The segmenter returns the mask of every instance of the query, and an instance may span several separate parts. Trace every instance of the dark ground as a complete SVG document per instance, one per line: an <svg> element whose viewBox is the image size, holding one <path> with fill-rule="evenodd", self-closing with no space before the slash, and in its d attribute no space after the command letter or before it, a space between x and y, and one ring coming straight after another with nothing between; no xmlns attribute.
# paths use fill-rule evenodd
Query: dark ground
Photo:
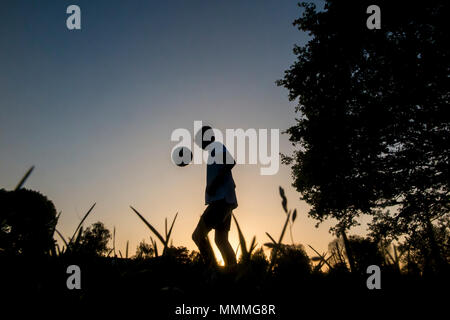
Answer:
<svg viewBox="0 0 450 320"><path fill-rule="evenodd" d="M27 311L23 306L33 306L33 312L42 312L48 316L57 315L57 309L90 316L97 314L102 317L110 313L126 312L129 316L143 315L145 319L201 319L203 316L180 316L175 314L176 306L207 306L219 310L219 305L234 304L270 304L275 305L277 315L247 315L243 316L210 314L206 319L300 319L313 317L320 319L332 317L345 318L358 318L375 317L386 318L416 316L421 312L427 312L426 320L434 313L446 310L448 301L448 277L425 277L401 275L389 270L382 270L381 290L369 290L366 286L366 276L356 276L346 272L332 274L283 272L268 275L254 264L240 265L234 272L214 271L205 267L200 263L169 257L161 257L142 260L95 257L90 258L64 257L49 257L38 259L18 257L2 257L0 261L0 275L3 310L15 308L16 313ZM66 268L73 263L81 267L81 290L69 290L66 286L67 277Z"/></svg>

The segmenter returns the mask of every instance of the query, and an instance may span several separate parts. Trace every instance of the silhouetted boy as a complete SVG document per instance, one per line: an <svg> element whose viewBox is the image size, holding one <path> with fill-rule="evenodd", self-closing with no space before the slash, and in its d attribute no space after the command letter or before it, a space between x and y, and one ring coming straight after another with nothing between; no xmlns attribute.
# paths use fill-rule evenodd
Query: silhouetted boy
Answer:
<svg viewBox="0 0 450 320"><path fill-rule="evenodd" d="M226 266L231 266L236 264L236 259L235 254L228 240L228 235L230 228L232 210L237 207L237 201L235 191L235 184L233 179L231 170L235 166L235 162L231 155L222 143L216 141L211 127L207 126L203 126L196 135L196 142L205 150L209 153L207 168L207 182L205 196L205 201L208 206L202 215L198 224L192 236L192 238L198 247L204 259L210 263L214 263L212 249L207 240L207 236L210 230L215 228L215 242L220 251Z"/></svg>

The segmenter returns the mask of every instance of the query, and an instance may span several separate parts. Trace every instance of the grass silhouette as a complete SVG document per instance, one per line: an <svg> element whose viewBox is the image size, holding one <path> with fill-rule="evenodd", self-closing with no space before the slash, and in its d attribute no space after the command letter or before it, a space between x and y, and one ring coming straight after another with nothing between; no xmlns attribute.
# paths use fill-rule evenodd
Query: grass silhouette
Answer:
<svg viewBox="0 0 450 320"><path fill-rule="evenodd" d="M10 297L23 300L52 301L61 305L80 307L124 303L135 305L151 305L151 315L164 314L163 319L172 314L174 306L181 303L259 303L263 301L277 305L284 313L283 319L292 319L286 315L297 312L298 302L321 311L321 297L332 296L327 302L331 310L352 303L372 303L381 305L393 299L410 303L422 299L424 292L437 292L435 288L446 287L448 278L444 276L430 276L421 271L411 271L408 251L390 242L375 242L371 239L349 235L345 243L343 235L330 243L328 252L320 253L309 244L316 256L308 257L302 245L294 242L291 232L291 244L283 243L287 230L292 228L297 216L297 210L288 208L288 202L284 190L280 187L281 206L285 217L278 240L266 232L269 241L258 248L255 235L248 242L236 217L232 216L238 232L240 253L236 269L212 268L205 265L197 252L174 246L171 241L178 212L170 223L166 217L164 233L160 232L135 207L130 208L149 229L151 244L141 243L136 255L129 257L129 242L126 243L125 256L121 251L111 256L115 249L115 226L112 235L113 248L104 247L112 236L107 229L97 229L97 237L89 238L102 250L86 251L87 235L92 235L92 229L82 227L95 207L95 202L86 212L71 237L66 238L58 230L57 226L61 213L56 214L52 221L49 237L54 245L49 253L38 257L19 252L12 254L5 245L9 230L6 222L2 220L0 239L0 271L1 291L8 293ZM367 289L365 268L370 262L379 265L383 273L383 294L377 294ZM65 268L72 264L79 265L83 273L82 290L69 291L65 286L67 276ZM21 190L32 171L33 166L20 181L15 191ZM163 245L162 254L159 255L157 240ZM349 251L353 256L354 269L350 266ZM62 239L63 247L56 242L56 236ZM269 257L264 253L264 246L270 252ZM103 241L103 247L94 241ZM32 273L28 268L33 265Z"/></svg>
<svg viewBox="0 0 450 320"><path fill-rule="evenodd" d="M167 217L165 220L165 237L162 236L145 218L135 209L131 206L130 205L131 208L159 240L160 240L164 247L163 251L163 255L167 253L167 250L169 246L169 243L172 232L176 219L178 215L178 212L176 213L169 230L167 228ZM152 243L155 251L157 254L157 249L156 242L155 244L152 238Z"/></svg>

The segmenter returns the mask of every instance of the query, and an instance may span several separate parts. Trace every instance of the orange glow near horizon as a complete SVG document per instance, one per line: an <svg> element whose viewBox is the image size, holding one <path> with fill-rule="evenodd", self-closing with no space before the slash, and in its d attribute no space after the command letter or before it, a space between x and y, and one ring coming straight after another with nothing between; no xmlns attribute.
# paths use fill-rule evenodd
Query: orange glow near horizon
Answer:
<svg viewBox="0 0 450 320"><path fill-rule="evenodd" d="M91 199L97 202L97 206L85 222L85 227L97 221L102 221L109 230L116 228L116 254L120 250L124 256L126 243L129 240L129 256L133 255L140 241L150 242L150 236L156 238L128 205L133 205L162 235L164 230L164 219L168 219L169 225L177 211L178 217L171 237L175 246L186 246L190 251L197 248L191 239L191 235L204 209L205 165L192 165L182 168L174 166L171 162L167 162L167 170L164 175L165 179L156 176L154 180L159 182L150 183L143 177L133 183L124 181L115 186L107 183L99 199ZM249 246L252 236L256 236L257 248L270 241L265 232L278 239L286 217L281 206L281 199L278 192L278 186L281 185L285 188L288 199L288 207L292 209L297 208L298 216L292 228L293 242L303 244L309 256L316 255L307 247L308 243L321 252L327 251L328 243L334 238L328 232L331 222L326 223L315 229L315 221L307 216L308 206L298 199L300 195L284 182L289 181L289 168L282 167L276 176L259 176L259 166L241 165L233 169L239 206L234 212ZM65 235L70 236L89 205L86 199L84 208L77 207L75 214L63 211L57 228ZM229 239L234 251L238 248L239 240L235 224L232 222ZM219 262L221 256L214 243L214 231L212 230L209 236ZM288 229L282 242L293 243ZM122 187L127 191L126 195L133 195L134 199L130 200L119 192ZM63 205L55 195L57 210ZM114 196L107 194L114 191Z"/></svg>

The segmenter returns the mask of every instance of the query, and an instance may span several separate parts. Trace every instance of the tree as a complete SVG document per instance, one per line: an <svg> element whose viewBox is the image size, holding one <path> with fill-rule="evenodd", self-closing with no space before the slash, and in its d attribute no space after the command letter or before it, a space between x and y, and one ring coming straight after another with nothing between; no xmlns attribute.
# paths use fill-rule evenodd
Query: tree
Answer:
<svg viewBox="0 0 450 320"><path fill-rule="evenodd" d="M402 261L404 264L404 270L410 273L414 273L419 270L426 274L434 272L434 267L432 263L433 259L430 257L433 251L428 240L427 242L428 235L427 230L420 230L413 235L415 236L406 236L404 240L400 245L400 250L405 253L402 256ZM436 243L439 247L439 252L448 265L450 262L450 228L449 230L450 220L446 221L440 221L435 225L433 225L433 232Z"/></svg>
<svg viewBox="0 0 450 320"><path fill-rule="evenodd" d="M92 255L96 255L101 256L105 254L109 251L108 243L112 236L110 231L106 228L102 222L96 222L89 227L85 230L84 230L80 239L79 244L77 251L83 254Z"/></svg>
<svg viewBox="0 0 450 320"><path fill-rule="evenodd" d="M430 1L417 4L406 1L376 1L381 10L381 30L369 30L366 26L366 9L373 1L345 1L327 0L324 10L318 11L314 4L299 4L305 9L302 16L293 23L298 29L309 33L311 38L305 46L293 48L297 59L277 84L288 89L290 100L298 102L296 124L287 130L291 141L297 148L292 156L284 156L282 161L292 165L293 186L301 193L301 198L311 205L310 216L320 221L333 217L339 221L336 231L348 228L356 224L361 214L375 215L373 230L382 230L380 237L407 234L412 235L420 230L428 230L428 239L432 245L435 259L439 260L438 246L433 244L432 222L448 216L450 204L449 197L450 114L448 110L450 85L447 24L449 5L447 1Z"/></svg>
<svg viewBox="0 0 450 320"><path fill-rule="evenodd" d="M53 235L55 226L57 222L56 214L56 210L53 202L39 192L25 189L20 189L13 191L7 191L0 188L0 249L6 253L33 256L48 254L54 245Z"/></svg>
<svg viewBox="0 0 450 320"><path fill-rule="evenodd" d="M149 258L154 256L154 251L151 245L145 242L145 240L142 240L139 244L136 250L136 253L135 258L140 259L144 259Z"/></svg>
<svg viewBox="0 0 450 320"><path fill-rule="evenodd" d="M379 248L379 244L372 239L368 237L365 238L357 235L353 235L348 237L349 246L351 249L351 253L352 257L350 258L345 247L346 247L342 238L338 238L329 243L328 248L332 256L329 262L334 268L347 268L347 264L351 265L350 261L353 260L352 262L354 270L351 270L361 274L365 273L367 266L374 264L381 266L383 263L384 258L381 251Z"/></svg>

